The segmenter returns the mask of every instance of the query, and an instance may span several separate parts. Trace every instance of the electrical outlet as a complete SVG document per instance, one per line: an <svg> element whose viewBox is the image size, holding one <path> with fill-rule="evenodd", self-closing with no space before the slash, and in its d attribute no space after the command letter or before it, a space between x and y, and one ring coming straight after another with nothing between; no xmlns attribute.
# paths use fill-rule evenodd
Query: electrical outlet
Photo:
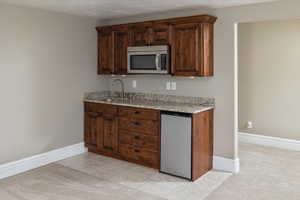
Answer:
<svg viewBox="0 0 300 200"><path fill-rule="evenodd" d="M248 121L246 124L246 128L249 129L253 129L253 122L252 121Z"/></svg>
<svg viewBox="0 0 300 200"><path fill-rule="evenodd" d="M176 90L176 82L172 82L171 85L171 90Z"/></svg>
<svg viewBox="0 0 300 200"><path fill-rule="evenodd" d="M132 82L132 87L135 88L137 87L137 82L138 81L134 80Z"/></svg>
<svg viewBox="0 0 300 200"><path fill-rule="evenodd" d="M171 82L167 82L166 85L166 90L171 90Z"/></svg>

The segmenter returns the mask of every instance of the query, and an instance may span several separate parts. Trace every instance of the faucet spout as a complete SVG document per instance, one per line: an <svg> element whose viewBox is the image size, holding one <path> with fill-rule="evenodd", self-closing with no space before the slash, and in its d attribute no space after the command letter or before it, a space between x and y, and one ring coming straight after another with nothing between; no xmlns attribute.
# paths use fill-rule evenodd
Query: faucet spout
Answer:
<svg viewBox="0 0 300 200"><path fill-rule="evenodd" d="M117 82L120 83L121 87L121 93L123 100L125 97L124 83L121 79L115 79L114 78L113 83Z"/></svg>

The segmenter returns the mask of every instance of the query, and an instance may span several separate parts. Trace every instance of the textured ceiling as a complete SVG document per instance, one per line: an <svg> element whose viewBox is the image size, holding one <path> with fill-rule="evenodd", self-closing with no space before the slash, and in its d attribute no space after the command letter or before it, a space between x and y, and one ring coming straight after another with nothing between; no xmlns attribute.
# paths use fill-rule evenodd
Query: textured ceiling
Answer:
<svg viewBox="0 0 300 200"><path fill-rule="evenodd" d="M192 9L204 7L207 8L216 8L250 4L264 2L273 1L275 0L0 0L0 2L16 5L23 6L32 7L61 12L77 15L93 17L102 20L106 19L119 18L127 16L131 16L143 14L148 14L166 11L185 9Z"/></svg>

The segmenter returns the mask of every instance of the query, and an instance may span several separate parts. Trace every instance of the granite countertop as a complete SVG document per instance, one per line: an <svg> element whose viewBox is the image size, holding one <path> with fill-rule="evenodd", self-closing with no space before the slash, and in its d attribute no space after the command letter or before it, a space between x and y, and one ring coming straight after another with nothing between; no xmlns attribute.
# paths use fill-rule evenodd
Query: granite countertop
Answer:
<svg viewBox="0 0 300 200"><path fill-rule="evenodd" d="M165 111L169 111L185 113L197 113L209 110L214 108L214 99L210 98L194 97L187 97L171 95L152 94L142 93L125 93L125 99L120 98L121 94L118 92L104 91L102 92L98 92L88 93L85 95L84 102L99 103L107 104L124 106L140 108L145 108L158 110Z"/></svg>

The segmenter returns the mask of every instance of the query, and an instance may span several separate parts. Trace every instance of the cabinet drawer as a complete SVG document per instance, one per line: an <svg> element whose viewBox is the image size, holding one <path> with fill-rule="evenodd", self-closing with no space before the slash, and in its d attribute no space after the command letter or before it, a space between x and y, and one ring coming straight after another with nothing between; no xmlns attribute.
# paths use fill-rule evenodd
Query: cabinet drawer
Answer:
<svg viewBox="0 0 300 200"><path fill-rule="evenodd" d="M125 144L137 146L137 147L147 149L153 151L158 151L158 137L156 136L144 135L139 133L126 131L124 130L120 130L119 133L119 144Z"/></svg>
<svg viewBox="0 0 300 200"><path fill-rule="evenodd" d="M118 111L117 106L105 104L97 103L89 103L87 102L84 104L85 112L100 112L104 114L104 115L113 116L111 115L116 115Z"/></svg>
<svg viewBox="0 0 300 200"><path fill-rule="evenodd" d="M104 110L102 104L94 103L85 103L84 106L85 112L101 112L101 114Z"/></svg>
<svg viewBox="0 0 300 200"><path fill-rule="evenodd" d="M127 159L135 160L143 163L147 165L149 165L153 167L158 167L159 163L159 157L158 152L155 152L151 151L136 147L132 145L120 144L119 149L121 156Z"/></svg>
<svg viewBox="0 0 300 200"><path fill-rule="evenodd" d="M155 110L146 109L132 108L124 107L120 107L119 110L119 116L124 117L136 118L141 119L158 120L159 118L159 111Z"/></svg>
<svg viewBox="0 0 300 200"><path fill-rule="evenodd" d="M158 122L156 121L150 120L136 119L120 118L119 121L119 128L125 130L136 132L139 132L150 135L158 136Z"/></svg>
<svg viewBox="0 0 300 200"><path fill-rule="evenodd" d="M118 110L116 106L110 105L103 105L103 110L104 114L103 112L104 117L111 118L113 118L117 116L117 114Z"/></svg>

